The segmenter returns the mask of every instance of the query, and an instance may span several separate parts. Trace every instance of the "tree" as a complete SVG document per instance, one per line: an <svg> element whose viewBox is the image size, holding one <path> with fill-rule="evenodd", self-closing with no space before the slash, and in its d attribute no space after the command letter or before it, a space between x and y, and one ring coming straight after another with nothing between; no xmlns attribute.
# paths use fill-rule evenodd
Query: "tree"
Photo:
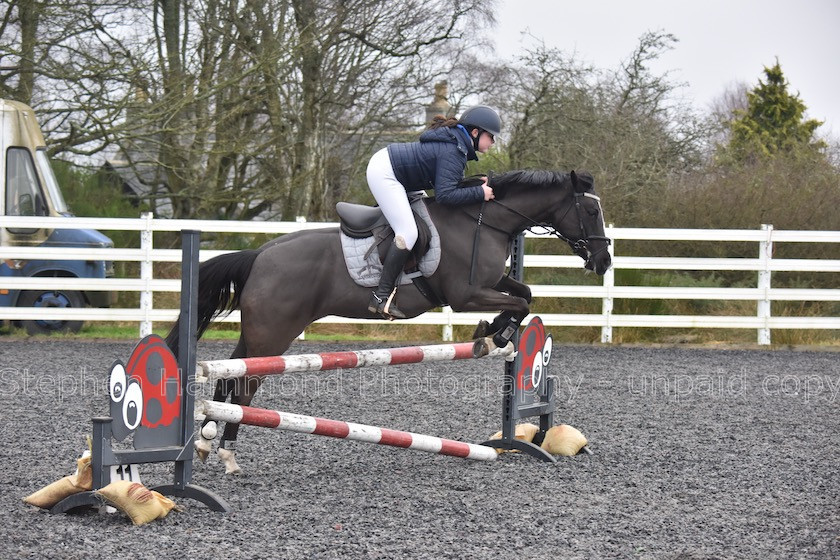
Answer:
<svg viewBox="0 0 840 560"><path fill-rule="evenodd" d="M148 81L147 104L141 113L150 131L144 136L160 138L159 162L165 167L177 206L177 215L248 218L272 213L288 220L300 215L313 219L331 218L332 202L348 188L348 167L353 171L383 133L406 121L419 90L430 91L431 69L442 64L441 47L458 39L469 21L486 13L479 0L393 3L382 0L321 0L213 1L197 7L174 0L159 0L163 15L155 19L157 64L165 79Z"/></svg>
<svg viewBox="0 0 840 560"><path fill-rule="evenodd" d="M432 85L451 65L446 56L469 29L472 33L491 20L492 3L485 0L414 0L396 3L389 0L153 0L20 0L6 9L0 29L0 66L13 69L0 77L3 94L21 92L39 114L53 154L64 157L117 151L144 181L150 168L163 170L153 176L164 179L177 217L249 219L257 215L321 219L330 217L333 200L344 193L377 143L416 122Z"/></svg>
<svg viewBox="0 0 840 560"><path fill-rule="evenodd" d="M771 68L765 68L766 81L762 81L753 89L743 88L727 91L711 118L726 125L719 134L716 155L697 171L677 177L660 201L662 212L659 220L650 224L655 227L672 226L673 216L680 216L681 227L704 228L755 228L766 222L779 229L836 229L836 208L840 203L840 169L831 159L832 153L823 142L813 136L820 122L804 119L805 104L789 91L778 62ZM744 250L743 246L721 246L713 250ZM799 247L781 245L779 251L801 251Z"/></svg>
<svg viewBox="0 0 840 560"><path fill-rule="evenodd" d="M33 107L48 140L50 155L86 156L100 152L108 146L112 137L110 130L119 128L125 106L126 60L141 49L129 39L119 39L113 34L115 30L132 30L139 27L133 18L139 13L131 9L131 0L20 0L4 4L0 24L0 96L23 102Z"/></svg>
<svg viewBox="0 0 840 560"><path fill-rule="evenodd" d="M17 3L16 12L12 3L7 5L0 24L0 35L3 39L4 47L0 57L2 62L0 80L0 97L12 99L26 103L30 103L35 75L35 44L41 8L38 2L31 0L21 0ZM15 37L18 48L13 50L6 47L5 43Z"/></svg>
<svg viewBox="0 0 840 560"><path fill-rule="evenodd" d="M815 131L823 122L813 119L805 120L806 106L798 96L788 92L788 85L778 60L772 68L764 68L766 81L759 80L759 84L747 94L747 107L743 110L736 110L733 118L729 124L730 134L729 143L720 147L719 154L724 162L753 162L756 158L769 157L803 148L809 151L819 152L826 147L826 143L815 138Z"/></svg>

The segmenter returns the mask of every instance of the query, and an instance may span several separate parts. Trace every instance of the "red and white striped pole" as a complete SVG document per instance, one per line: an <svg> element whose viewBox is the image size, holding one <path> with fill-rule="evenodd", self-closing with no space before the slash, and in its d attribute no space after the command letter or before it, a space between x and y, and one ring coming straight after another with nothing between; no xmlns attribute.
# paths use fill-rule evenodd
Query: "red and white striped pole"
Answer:
<svg viewBox="0 0 840 560"><path fill-rule="evenodd" d="M219 421L265 427L295 432L319 435L404 448L470 459L488 461L496 460L498 454L495 448L419 434L366 425L256 408L204 400L197 404L197 412L203 412L206 418Z"/></svg>
<svg viewBox="0 0 840 560"><path fill-rule="evenodd" d="M357 368L361 367L394 365L415 363L474 359L473 350L474 342L435 345L312 354L258 357L198 362L196 378L223 379L252 376L276 375L285 373ZM509 343L506 347L493 349L487 356L510 356L514 354L513 344Z"/></svg>

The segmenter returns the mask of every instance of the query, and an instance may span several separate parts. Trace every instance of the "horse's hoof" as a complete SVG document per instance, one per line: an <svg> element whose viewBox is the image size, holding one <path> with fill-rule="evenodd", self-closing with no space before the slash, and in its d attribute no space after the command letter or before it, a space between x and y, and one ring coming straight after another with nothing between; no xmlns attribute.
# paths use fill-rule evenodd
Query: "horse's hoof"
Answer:
<svg viewBox="0 0 840 560"><path fill-rule="evenodd" d="M486 337L489 333L490 329L490 323L484 320L480 320L472 336L473 340Z"/></svg>
<svg viewBox="0 0 840 560"><path fill-rule="evenodd" d="M225 475L238 475L242 472L235 459L235 452L223 448L219 448L217 452L220 459L225 466Z"/></svg>
<svg viewBox="0 0 840 560"><path fill-rule="evenodd" d="M194 443L195 450L197 455L202 462L206 462L211 450L211 441L200 437Z"/></svg>
<svg viewBox="0 0 840 560"><path fill-rule="evenodd" d="M473 358L481 358L486 356L496 347L491 338L487 337L476 339L473 346Z"/></svg>

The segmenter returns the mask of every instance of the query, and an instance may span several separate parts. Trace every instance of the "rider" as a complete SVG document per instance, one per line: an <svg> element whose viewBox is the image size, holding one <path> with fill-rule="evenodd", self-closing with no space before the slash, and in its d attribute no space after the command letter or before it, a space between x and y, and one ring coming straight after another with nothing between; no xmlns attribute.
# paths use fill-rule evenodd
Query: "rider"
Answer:
<svg viewBox="0 0 840 560"><path fill-rule="evenodd" d="M483 185L471 187L459 187L468 160L478 160L477 153L485 153L493 144L501 129L501 119L495 110L487 106L479 105L467 109L459 119L437 116L421 135L418 142L390 144L372 156L367 168L367 181L371 191L394 232L394 240L387 253L378 287L373 291L368 306L369 311L379 314L388 319L405 319L405 315L393 302L396 281L403 268L418 237L418 232L406 193L433 188L438 202L449 205L459 205L491 200L494 196L485 178Z"/></svg>

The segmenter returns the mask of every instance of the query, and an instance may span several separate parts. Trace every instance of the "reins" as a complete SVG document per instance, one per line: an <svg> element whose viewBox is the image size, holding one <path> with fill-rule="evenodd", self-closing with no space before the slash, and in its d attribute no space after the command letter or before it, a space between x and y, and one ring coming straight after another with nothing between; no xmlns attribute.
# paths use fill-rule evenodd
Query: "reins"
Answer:
<svg viewBox="0 0 840 560"><path fill-rule="evenodd" d="M568 244L577 255L582 251L589 251L588 245L590 241L600 240L607 241L606 245L594 253L589 253L590 258L595 256L605 249L612 242L607 236L588 235L581 214L580 198L584 197L588 197L600 200L596 195L589 193L574 193L574 207L577 215L579 228L581 235L578 239L573 240L559 232L555 226L537 221L513 208L493 199L493 201L507 210L529 221L531 225L523 228L523 231L528 231L535 234L546 233L555 236ZM569 205L562 217L557 221L563 221L568 213L571 209L573 205ZM534 231L534 228L543 228L544 231L540 232Z"/></svg>
<svg viewBox="0 0 840 560"><path fill-rule="evenodd" d="M522 231L528 231L537 234L546 233L555 236L568 244L574 253L585 259L587 264L596 256L608 248L611 241L608 237L597 235L588 235L586 229L581 212L581 198L586 197L601 201L597 195L586 192L574 192L574 205L570 204L558 222L562 222L570 210L574 206L577 216L580 233L580 237L574 240L564 235L553 225L538 221L503 203L496 199L489 200L531 223L519 231L512 233L485 222L483 216L487 200L483 201L477 217L473 217L469 212L463 211L476 220L476 226L470 267L469 282L471 286L474 282L474 275L477 262L481 228L485 226L507 235L510 241ZM589 242L597 240L607 241L605 245L594 253L589 250ZM535 231L535 228L542 228L544 231ZM492 176L488 176L488 185Z"/></svg>

